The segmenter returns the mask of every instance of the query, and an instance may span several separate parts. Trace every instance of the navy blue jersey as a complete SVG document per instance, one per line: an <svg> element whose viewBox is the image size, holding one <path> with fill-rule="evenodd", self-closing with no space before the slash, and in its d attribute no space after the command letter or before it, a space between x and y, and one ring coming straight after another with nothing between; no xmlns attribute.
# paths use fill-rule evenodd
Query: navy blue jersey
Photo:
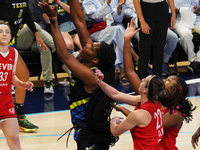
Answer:
<svg viewBox="0 0 200 150"><path fill-rule="evenodd" d="M70 80L71 85L70 86L69 103L71 115L71 120L73 125L75 129L74 139L77 140L78 134L80 130L78 129L84 128L82 127L86 126L85 117L85 115L88 103L93 93L88 93L84 88L84 84L82 81L72 74L72 76Z"/></svg>

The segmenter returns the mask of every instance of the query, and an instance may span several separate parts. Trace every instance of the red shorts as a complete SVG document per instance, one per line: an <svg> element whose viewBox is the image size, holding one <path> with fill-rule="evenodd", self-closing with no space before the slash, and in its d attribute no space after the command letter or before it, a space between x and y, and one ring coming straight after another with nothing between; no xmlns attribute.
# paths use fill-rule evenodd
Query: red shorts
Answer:
<svg viewBox="0 0 200 150"><path fill-rule="evenodd" d="M17 118L16 112L15 109L15 104L14 106L12 94L5 95L1 95L0 93L0 121L1 119L12 118Z"/></svg>

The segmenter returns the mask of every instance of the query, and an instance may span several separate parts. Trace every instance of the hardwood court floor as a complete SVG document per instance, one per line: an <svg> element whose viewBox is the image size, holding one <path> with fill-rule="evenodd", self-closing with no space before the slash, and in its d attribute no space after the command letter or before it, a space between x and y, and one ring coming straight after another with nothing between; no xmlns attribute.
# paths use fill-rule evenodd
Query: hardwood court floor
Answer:
<svg viewBox="0 0 200 150"><path fill-rule="evenodd" d="M38 114L30 115L27 116L30 121L32 121L40 127L40 128L37 132L31 133L25 133L21 132L19 133L21 145L23 150L76 150L76 144L74 140L73 139L73 134L70 134L68 145L68 148L66 148L66 142L67 136L68 134L56 142L57 139L65 132L70 128L72 127L70 120L70 116L69 111L61 111L57 112L43 113ZM193 149L190 142L191 141L191 137L199 125L200 127L200 108L198 107L196 111L194 113L194 120L188 124L184 123L182 128L177 139L177 147L181 150L191 150ZM120 136L120 140L116 143L117 144L109 149L113 150L129 150L133 149L133 145L132 138L129 131ZM0 150L8 150L5 138L3 138L3 134L0 130ZM197 106L200 106L200 98L198 97L193 97L195 98L190 98L193 104ZM112 114L112 116L120 116L124 117L121 113L114 110ZM134 108L133 107L125 105L122 105L130 110ZM200 147L196 148L200 150Z"/></svg>
<svg viewBox="0 0 200 150"><path fill-rule="evenodd" d="M73 138L73 130L69 137L68 148L66 148L66 142L68 134L66 135L58 141L56 140L72 126L70 116L68 108L69 108L66 98L69 92L69 87L61 85L55 85L54 88L55 93L52 95L44 95L43 92L42 81L37 81L33 78L29 79L34 82L35 86L33 92L27 92L25 104L25 112L29 121L39 126L39 130L35 132L31 133L27 133L19 132L20 139L21 145L23 150L76 150L76 144ZM191 137L196 130L200 125L200 73L196 73L193 75L184 71L179 72L184 72L179 74L179 75L187 81L189 89L188 97L192 102L194 106L198 106L194 113L194 117L193 121L188 124L184 122L183 126L180 131L179 135L177 139L177 147L181 150L192 150L191 142ZM116 143L117 144L109 149L111 150L129 150L133 149L133 143L132 138L129 131L120 136L120 140ZM10 150L7 146L6 141L3 134L0 129L0 150ZM119 84L119 80L116 80L116 88L121 91L127 93L134 93L130 87L124 87ZM112 116L120 116L125 117L119 112L113 111ZM59 77L59 81L61 81L68 75L63 74ZM134 107L123 104L122 105L132 111ZM200 146L196 148L200 150Z"/></svg>

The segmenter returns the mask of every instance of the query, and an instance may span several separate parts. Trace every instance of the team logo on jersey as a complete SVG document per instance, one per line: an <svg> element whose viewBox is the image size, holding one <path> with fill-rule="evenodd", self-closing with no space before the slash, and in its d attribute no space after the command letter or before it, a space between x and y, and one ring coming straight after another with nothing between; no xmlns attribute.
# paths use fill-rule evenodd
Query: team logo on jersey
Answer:
<svg viewBox="0 0 200 150"><path fill-rule="evenodd" d="M9 58L9 61L12 61L12 58Z"/></svg>
<svg viewBox="0 0 200 150"><path fill-rule="evenodd" d="M10 108L9 111L13 116L15 113L15 109L14 108Z"/></svg>
<svg viewBox="0 0 200 150"><path fill-rule="evenodd" d="M70 78L70 82L72 86L75 86L76 81L74 79Z"/></svg>
<svg viewBox="0 0 200 150"><path fill-rule="evenodd" d="M20 24L22 22L23 18L20 18L15 21L14 22L15 26L17 24Z"/></svg>
<svg viewBox="0 0 200 150"><path fill-rule="evenodd" d="M17 8L22 8L27 7L27 3L26 2L22 2L20 3L12 3L12 5L14 9Z"/></svg>

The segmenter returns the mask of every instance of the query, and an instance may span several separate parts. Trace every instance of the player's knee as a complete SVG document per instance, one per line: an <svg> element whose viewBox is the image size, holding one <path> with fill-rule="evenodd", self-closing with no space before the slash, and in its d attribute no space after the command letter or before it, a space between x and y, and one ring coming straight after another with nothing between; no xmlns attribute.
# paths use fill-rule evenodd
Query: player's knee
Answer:
<svg viewBox="0 0 200 150"><path fill-rule="evenodd" d="M8 141L9 139L9 142L13 145L19 144L19 136L16 134L12 134L14 135L9 136Z"/></svg>

